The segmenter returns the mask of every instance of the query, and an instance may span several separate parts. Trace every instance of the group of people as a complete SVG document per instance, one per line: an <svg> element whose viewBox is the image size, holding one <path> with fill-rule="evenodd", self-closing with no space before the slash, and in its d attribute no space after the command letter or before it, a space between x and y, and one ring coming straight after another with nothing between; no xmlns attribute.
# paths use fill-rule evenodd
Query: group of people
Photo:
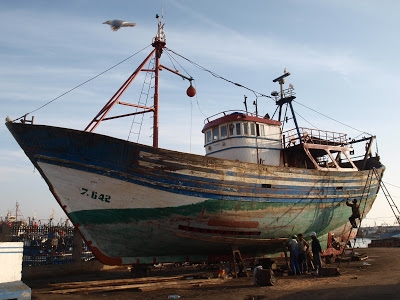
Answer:
<svg viewBox="0 0 400 300"><path fill-rule="evenodd" d="M293 275L304 274L310 272L318 272L322 265L321 260L322 249L319 241L316 236L316 232L312 232L310 236L312 239L310 252L310 244L304 239L302 234L294 235L292 237L287 243L287 247L290 252L290 267ZM353 228L357 228L356 218L357 219L361 220L359 206L355 198L352 202L346 201L346 205L352 207L352 215L348 218Z"/></svg>
<svg viewBox="0 0 400 300"><path fill-rule="evenodd" d="M293 235L291 239L290 238L287 244L287 247L290 252L290 267L293 275L306 274L310 272L317 272L322 266L321 258L322 250L320 243L316 236L316 232L311 232L310 237L312 238L311 247L309 242L303 238L303 234Z"/></svg>
<svg viewBox="0 0 400 300"><path fill-rule="evenodd" d="M322 249L319 241L316 236L316 232L313 232L309 235L312 239L311 246L310 250L310 244L304 239L302 234L294 235L288 241L286 246L290 252L290 267L293 275L304 274L310 272L318 272L322 265L321 260ZM359 205L354 198L352 202L346 201L346 205L352 207L352 215L348 218L353 228L357 228L356 218L357 219L361 220Z"/></svg>

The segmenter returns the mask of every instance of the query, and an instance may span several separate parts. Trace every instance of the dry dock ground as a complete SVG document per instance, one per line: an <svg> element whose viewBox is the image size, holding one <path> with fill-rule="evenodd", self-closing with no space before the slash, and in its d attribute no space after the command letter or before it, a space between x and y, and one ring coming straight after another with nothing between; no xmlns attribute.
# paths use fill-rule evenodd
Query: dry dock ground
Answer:
<svg viewBox="0 0 400 300"><path fill-rule="evenodd" d="M203 269L187 269L181 267L173 272L161 271L152 271L150 276L142 278L132 278L126 268L78 275L53 278L29 280L22 280L32 288L32 299L36 300L103 299L142 299L146 300L155 299L168 299L168 295L178 295L183 299L253 300L276 299L332 299L336 300L351 299L400 299L400 248L366 248L356 250L356 252L365 254L369 258L359 261L341 262L339 266L340 276L323 277L312 275L284 276L276 276L277 281L274 286L254 286L252 277L229 278L225 279L217 278L206 278L209 273ZM337 263L326 265L332 267L338 267Z"/></svg>

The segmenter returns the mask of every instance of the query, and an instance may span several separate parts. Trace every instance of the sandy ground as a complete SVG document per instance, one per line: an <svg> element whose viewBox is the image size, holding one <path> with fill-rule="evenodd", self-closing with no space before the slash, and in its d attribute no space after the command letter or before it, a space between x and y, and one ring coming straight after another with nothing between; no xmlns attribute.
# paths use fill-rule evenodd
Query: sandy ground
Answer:
<svg viewBox="0 0 400 300"><path fill-rule="evenodd" d="M204 275L209 273L203 269L194 270L181 267L172 272L162 271L151 271L150 277L141 278L132 278L127 269L101 272L56 278L25 281L23 282L32 288L32 299L39 300L100 299L168 299L168 295L178 295L183 299L255 300L272 299L332 299L336 300L351 299L372 299L377 296L381 299L400 299L400 248L369 248L367 249L357 249L357 253L366 253L368 259L360 261L341 262L339 266L340 276L324 277L312 275L284 276L276 276L277 280L275 286L254 286L252 277L229 278L225 279L217 278L206 279ZM326 265L326 267L338 267L338 263ZM195 278L202 273L203 278Z"/></svg>

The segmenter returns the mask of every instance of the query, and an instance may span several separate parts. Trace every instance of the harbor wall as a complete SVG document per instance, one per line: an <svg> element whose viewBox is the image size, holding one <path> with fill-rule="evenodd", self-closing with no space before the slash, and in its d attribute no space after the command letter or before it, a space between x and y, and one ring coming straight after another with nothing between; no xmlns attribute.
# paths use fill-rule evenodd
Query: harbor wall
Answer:
<svg viewBox="0 0 400 300"><path fill-rule="evenodd" d="M23 242L0 242L0 265L3 272L0 272L0 282L12 282L21 280L22 265L23 249Z"/></svg>
<svg viewBox="0 0 400 300"><path fill-rule="evenodd" d="M21 281L22 273L23 244L22 242L0 242L0 264L1 268L0 277L0 300L9 300L13 299L24 300L31 300L31 289Z"/></svg>

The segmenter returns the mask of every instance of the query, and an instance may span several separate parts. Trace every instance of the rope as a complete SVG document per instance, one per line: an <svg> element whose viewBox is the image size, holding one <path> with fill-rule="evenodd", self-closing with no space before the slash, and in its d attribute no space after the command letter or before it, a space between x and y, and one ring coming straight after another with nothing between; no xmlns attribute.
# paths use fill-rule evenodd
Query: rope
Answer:
<svg viewBox="0 0 400 300"><path fill-rule="evenodd" d="M179 67L189 76L187 77L193 78L180 63L167 51L165 53L169 58L171 62L175 69L176 70L178 69L175 66L173 61L175 61L175 63L179 65Z"/></svg>
<svg viewBox="0 0 400 300"><path fill-rule="evenodd" d="M39 110L53 102L60 98L76 89L93 80L99 77L109 71L128 60L146 49L152 45L147 46L128 57L111 67L93 77L74 87L53 99L44 104L38 108L33 110L34 111L29 112L18 118L12 121L14 122L25 117L29 114L31 114Z"/></svg>
<svg viewBox="0 0 400 300"><path fill-rule="evenodd" d="M221 79L225 81L248 90L263 97L266 97L271 99L275 101L276 100L272 97L256 91L245 86L239 83L236 83L217 74L194 62L183 56L168 48L164 48L167 50L171 52L185 60L189 62L200 69L209 73L213 76L217 78Z"/></svg>
<svg viewBox="0 0 400 300"><path fill-rule="evenodd" d="M302 106L309 109L310 110L319 114L331 120L341 124L352 129L362 133L360 135L365 133L371 136L372 136L372 134L362 131L351 126L342 122L332 118L311 108L295 100L293 100L293 101Z"/></svg>

